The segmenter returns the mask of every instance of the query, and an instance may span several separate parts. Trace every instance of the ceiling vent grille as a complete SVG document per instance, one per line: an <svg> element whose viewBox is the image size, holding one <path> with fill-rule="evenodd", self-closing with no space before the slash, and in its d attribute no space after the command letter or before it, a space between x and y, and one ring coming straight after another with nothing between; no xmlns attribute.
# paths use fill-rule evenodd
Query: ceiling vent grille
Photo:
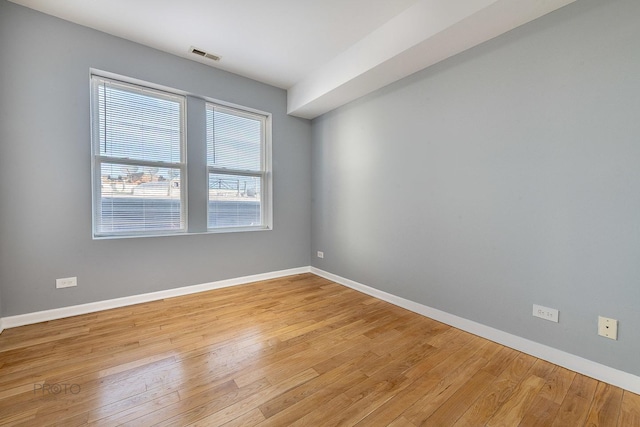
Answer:
<svg viewBox="0 0 640 427"><path fill-rule="evenodd" d="M220 61L221 57L217 55L211 54L204 51L196 48L192 46L190 49L191 53L210 59L214 61Z"/></svg>

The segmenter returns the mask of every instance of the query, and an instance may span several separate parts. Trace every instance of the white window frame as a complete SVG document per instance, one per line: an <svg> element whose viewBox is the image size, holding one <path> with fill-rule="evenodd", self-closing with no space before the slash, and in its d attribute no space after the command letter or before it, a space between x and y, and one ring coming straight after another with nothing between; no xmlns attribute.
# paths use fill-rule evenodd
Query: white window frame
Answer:
<svg viewBox="0 0 640 427"><path fill-rule="evenodd" d="M187 174L186 127L186 96L180 93L152 87L134 80L115 79L103 74L92 72L90 81L91 85L92 171L92 226L94 239L120 237L135 237L161 235L184 234L188 231ZM150 161L100 155L100 148L99 119L100 115L98 103L98 84L103 81L127 90L149 94L155 97L177 101L180 105L180 162ZM145 230L130 230L119 232L106 232L100 231L100 226L102 203L102 185L101 178L102 166L106 163L135 166L179 169L180 175L181 228L144 231Z"/></svg>
<svg viewBox="0 0 640 427"><path fill-rule="evenodd" d="M221 111L238 116L261 121L261 167L259 171L236 169L207 165L207 189L211 174L221 174L256 177L260 178L260 208L261 224L254 226L218 227L209 227L208 223L209 213L209 193L207 197L207 232L216 233L261 230L273 230L272 215L272 145L272 114L240 106L215 100L207 100L205 108Z"/></svg>

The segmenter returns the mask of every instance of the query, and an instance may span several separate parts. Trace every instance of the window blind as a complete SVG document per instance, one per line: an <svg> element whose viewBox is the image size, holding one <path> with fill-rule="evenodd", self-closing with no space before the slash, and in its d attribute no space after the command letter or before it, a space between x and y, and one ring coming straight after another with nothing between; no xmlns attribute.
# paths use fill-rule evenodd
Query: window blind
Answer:
<svg viewBox="0 0 640 427"><path fill-rule="evenodd" d="M214 104L207 104L206 117L207 159L209 178L208 225L209 229L231 227L261 227L265 226L264 203L264 181L266 177L265 158L265 116Z"/></svg>
<svg viewBox="0 0 640 427"><path fill-rule="evenodd" d="M119 82L92 75L93 97L94 209L94 234L98 236L118 234L142 234L160 231L185 231L186 211L183 180L185 175L184 153L185 149L183 125L184 97L131 84Z"/></svg>

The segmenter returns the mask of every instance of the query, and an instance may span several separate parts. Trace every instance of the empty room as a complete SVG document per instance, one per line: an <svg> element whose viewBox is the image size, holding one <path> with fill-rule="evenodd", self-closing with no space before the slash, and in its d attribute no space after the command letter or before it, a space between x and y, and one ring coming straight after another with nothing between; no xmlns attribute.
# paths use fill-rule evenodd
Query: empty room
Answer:
<svg viewBox="0 0 640 427"><path fill-rule="evenodd" d="M640 2L636 0L238 0L131 1L117 0L0 0L0 426L15 426L640 426Z"/></svg>

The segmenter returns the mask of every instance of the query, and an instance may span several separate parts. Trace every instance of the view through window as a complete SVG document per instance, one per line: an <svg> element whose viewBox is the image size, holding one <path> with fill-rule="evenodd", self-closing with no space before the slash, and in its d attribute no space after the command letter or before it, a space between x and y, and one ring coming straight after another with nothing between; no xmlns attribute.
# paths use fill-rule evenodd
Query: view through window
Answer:
<svg viewBox="0 0 640 427"><path fill-rule="evenodd" d="M196 214L206 216L207 230L190 230L187 221L188 198L202 196L189 193L186 179L190 166L187 162L187 145L195 142L187 140L186 121L187 96L99 76L92 75L92 125L94 237L134 236L213 231L226 231L270 228L270 115L197 98L206 115L206 171L201 172L207 183L207 210Z"/></svg>

